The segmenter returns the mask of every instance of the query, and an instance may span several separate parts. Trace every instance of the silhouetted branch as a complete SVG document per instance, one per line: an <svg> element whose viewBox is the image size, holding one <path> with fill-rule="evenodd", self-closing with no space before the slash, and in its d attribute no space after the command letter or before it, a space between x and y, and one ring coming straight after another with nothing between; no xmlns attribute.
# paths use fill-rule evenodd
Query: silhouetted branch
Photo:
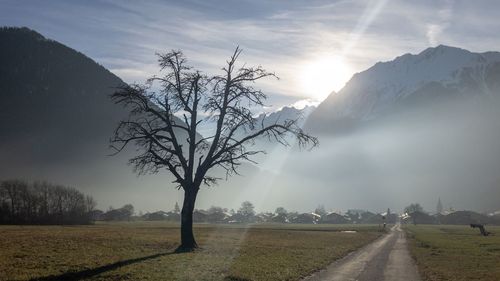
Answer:
<svg viewBox="0 0 500 281"><path fill-rule="evenodd" d="M198 189L201 184L214 184L218 179L207 174L215 166L222 167L229 174L238 174L237 168L244 162L254 162L251 157L265 151L253 150L249 147L258 138L265 137L283 145L289 145L288 138L292 136L301 148L311 144L311 148L319 144L317 139L304 133L295 120L286 120L265 126L263 122L258 126L249 108L256 106L263 106L266 96L261 90L255 89L250 85L263 78L270 77L277 78L275 74L268 72L261 67L236 66L237 61L242 51L238 46L222 70L222 75L208 77L190 67L181 51L174 51L164 54L158 54L159 65L164 74L160 77L155 76L147 80L146 85L135 84L121 88L111 96L114 101L131 109L129 119L120 123L111 141L116 153L122 152L131 142L141 149L141 153L130 160L138 173L155 172L162 168L169 170L175 177L177 183L185 189ZM198 126L204 122L215 122L214 132L203 137L198 135ZM161 89L156 92L152 90L155 83L159 83Z"/></svg>

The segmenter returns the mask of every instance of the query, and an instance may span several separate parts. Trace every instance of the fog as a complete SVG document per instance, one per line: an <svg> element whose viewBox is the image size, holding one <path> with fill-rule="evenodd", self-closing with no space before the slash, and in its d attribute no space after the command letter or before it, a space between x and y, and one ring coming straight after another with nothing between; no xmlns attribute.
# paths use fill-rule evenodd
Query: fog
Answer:
<svg viewBox="0 0 500 281"><path fill-rule="evenodd" d="M500 115L497 101L482 101L475 99L441 101L411 109L391 113L371 121L365 121L350 131L335 135L319 135L321 145L311 151L273 147L268 155L259 159L259 172L242 170L244 177L234 177L209 191L204 192L198 204L206 206L216 204L234 206L243 200L253 201L260 210L271 210L278 206L301 211L312 211L319 203L334 211L344 211L353 207L383 212L388 208L399 211L414 201L422 204L427 211L434 212L439 197L446 208L473 210L487 212L500 209L500 142Z"/></svg>
<svg viewBox="0 0 500 281"><path fill-rule="evenodd" d="M380 212L390 209L398 212L410 203L418 202L428 211L434 212L439 196L445 208L466 209L487 212L500 209L500 116L498 102L474 100L447 101L393 112L372 120L362 122L350 131L334 134L322 134L316 131L321 145L310 151L273 145L265 141L256 143L261 148L264 144L268 154L256 158L258 164L244 164L240 170L241 176L235 175L219 182L217 186L203 187L199 195L196 207L204 209L213 205L236 209L246 200L253 202L258 211L273 211L279 205L289 210L311 211L322 203L327 210L340 211L356 208ZM93 143L88 143L75 154L50 159L49 151L36 157L28 151L20 151L27 145L19 142L7 145L0 149L8 164L1 167L0 178L17 177L32 180L45 180L72 186L95 197L99 208L119 207L127 203L132 203L137 211L171 210L176 202L182 204L183 192L176 189L166 170L154 175L137 176L127 164L127 159L134 154L133 149L119 156L109 156L106 139ZM225 177L219 170L218 175Z"/></svg>
<svg viewBox="0 0 500 281"><path fill-rule="evenodd" d="M283 186L280 190L290 198L288 202L305 207L302 201L311 204L318 202L333 210L353 208L361 208L382 211L389 207L395 210L400 210L410 203L419 202L429 211L434 211L439 196L447 208L487 211L500 209L500 178L499 174L500 154L500 116L498 110L498 102L490 100L486 102L477 100L447 100L441 102L390 114L371 121L366 121L356 129L344 134L333 136L320 136L321 147L310 152L294 153L289 154L276 185ZM286 185L289 192L283 191Z"/></svg>

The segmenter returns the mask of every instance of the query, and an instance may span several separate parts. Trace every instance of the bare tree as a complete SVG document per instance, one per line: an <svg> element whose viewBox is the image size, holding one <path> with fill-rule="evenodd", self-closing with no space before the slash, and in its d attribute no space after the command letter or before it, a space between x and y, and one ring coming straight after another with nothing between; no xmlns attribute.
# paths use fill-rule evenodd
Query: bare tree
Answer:
<svg viewBox="0 0 500 281"><path fill-rule="evenodd" d="M92 222L91 211L95 206L95 202L92 197L85 195L74 188L56 185L45 182L37 182L31 183L20 180L8 180L0 182L0 223L17 224L87 224Z"/></svg>
<svg viewBox="0 0 500 281"><path fill-rule="evenodd" d="M133 84L118 89L111 97L115 102L126 106L131 111L128 120L124 120L119 124L111 141L112 146L118 153L131 143L135 144L141 153L129 160L139 174L155 173L162 169L168 170L175 178L175 182L184 192L184 198L181 214L181 244L177 251L189 251L197 248L192 226L195 203L200 186L214 184L219 179L209 173L215 166L226 170L226 177L235 173L243 161L255 162L250 157L265 151L251 149L251 145L257 138L266 137L284 145L289 145L288 136L293 135L300 147L318 145L317 139L304 133L297 125L297 120L287 120L269 125L257 124L249 108L253 106L263 106L266 95L260 90L254 88L251 84L263 78L276 76L260 67L237 66L236 64L242 50L238 47L222 69L222 74L209 77L187 65L186 59L181 51L174 51L164 54L158 54L158 61L163 75L149 78L145 85ZM212 134L201 137L197 131L202 122L213 122L215 127Z"/></svg>

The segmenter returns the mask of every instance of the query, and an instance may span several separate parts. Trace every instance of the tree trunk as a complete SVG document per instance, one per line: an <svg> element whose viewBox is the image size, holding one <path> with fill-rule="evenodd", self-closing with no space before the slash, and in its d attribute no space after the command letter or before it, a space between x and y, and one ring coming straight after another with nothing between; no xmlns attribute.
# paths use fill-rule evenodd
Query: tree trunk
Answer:
<svg viewBox="0 0 500 281"><path fill-rule="evenodd" d="M194 237L193 230L193 213L198 190L197 188L186 188L184 197L183 206L181 212L181 245L177 248L176 252L183 252L192 251L198 247Z"/></svg>

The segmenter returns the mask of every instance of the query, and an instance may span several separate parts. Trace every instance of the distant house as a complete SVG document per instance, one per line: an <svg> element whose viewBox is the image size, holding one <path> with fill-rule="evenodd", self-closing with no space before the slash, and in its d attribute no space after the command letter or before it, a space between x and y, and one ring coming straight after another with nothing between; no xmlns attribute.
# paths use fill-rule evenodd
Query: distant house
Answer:
<svg viewBox="0 0 500 281"><path fill-rule="evenodd" d="M104 212L101 210L94 210L90 212L90 215L93 221L103 220L103 216Z"/></svg>
<svg viewBox="0 0 500 281"><path fill-rule="evenodd" d="M372 212L361 210L350 210L343 216L346 220L346 223L361 224L373 224L390 223L392 224L396 222L398 218L398 215L394 213L387 213L387 212L376 214Z"/></svg>
<svg viewBox="0 0 500 281"><path fill-rule="evenodd" d="M487 215L491 217L497 216L500 216L500 210L499 210L492 212Z"/></svg>
<svg viewBox="0 0 500 281"><path fill-rule="evenodd" d="M204 223L208 222L209 213L207 211L203 210L195 210L193 213L193 222L198 223Z"/></svg>
<svg viewBox="0 0 500 281"><path fill-rule="evenodd" d="M422 224L434 224L438 223L436 217L430 215L423 212L417 211L414 212L409 214L404 214L406 215L402 217L402 219L405 223Z"/></svg>
<svg viewBox="0 0 500 281"><path fill-rule="evenodd" d="M498 211L493 212L489 214L488 213L488 217L490 217L491 221L491 223L496 225L500 225L500 210Z"/></svg>
<svg viewBox="0 0 500 281"><path fill-rule="evenodd" d="M344 216L349 222L354 224L359 223L359 222L361 218L360 212L359 212L356 210L348 210L345 214Z"/></svg>
<svg viewBox="0 0 500 281"><path fill-rule="evenodd" d="M132 212L125 208L120 208L118 209L112 209L100 215L101 219L105 221L119 221L130 220L131 216L132 216Z"/></svg>
<svg viewBox="0 0 500 281"><path fill-rule="evenodd" d="M362 221L362 223L369 224L381 224L385 222L385 216L384 216L381 214L370 214L370 216L365 217Z"/></svg>
<svg viewBox="0 0 500 281"><path fill-rule="evenodd" d="M352 222L345 217L341 215L334 212L332 212L321 217L320 223L339 224L344 224Z"/></svg>
<svg viewBox="0 0 500 281"><path fill-rule="evenodd" d="M283 213L281 214L271 214L271 217L268 218L268 221L276 223L288 223L290 222L287 216L288 215Z"/></svg>
<svg viewBox="0 0 500 281"><path fill-rule="evenodd" d="M321 218L321 216L317 214L313 213L303 213L293 217L290 221L293 223L314 224L318 223Z"/></svg>
<svg viewBox="0 0 500 281"><path fill-rule="evenodd" d="M158 212L148 213L144 214L143 217L145 220L152 221L166 220L167 217L166 212L162 211L156 211Z"/></svg>
<svg viewBox="0 0 500 281"><path fill-rule="evenodd" d="M395 223L399 215L390 213L391 214L384 213L376 214L372 212L364 210L357 209L353 209L347 211L343 217L350 223L357 224L372 224L391 223Z"/></svg>
<svg viewBox="0 0 500 281"><path fill-rule="evenodd" d="M255 216L255 221L256 223L260 223L273 222L273 218L275 215L275 214L268 212L264 213L260 213Z"/></svg>
<svg viewBox="0 0 500 281"><path fill-rule="evenodd" d="M237 223L242 223L244 219L239 213L236 213L226 218L225 222L228 223L232 224Z"/></svg>
<svg viewBox="0 0 500 281"><path fill-rule="evenodd" d="M150 221L159 221L163 220L168 221L180 221L180 214L174 212L156 211L158 212L148 213L144 215L143 216L144 219Z"/></svg>
<svg viewBox="0 0 500 281"><path fill-rule="evenodd" d="M231 215L226 212L210 212L206 214L206 218L207 222L212 223L222 223L226 222L227 218Z"/></svg>

